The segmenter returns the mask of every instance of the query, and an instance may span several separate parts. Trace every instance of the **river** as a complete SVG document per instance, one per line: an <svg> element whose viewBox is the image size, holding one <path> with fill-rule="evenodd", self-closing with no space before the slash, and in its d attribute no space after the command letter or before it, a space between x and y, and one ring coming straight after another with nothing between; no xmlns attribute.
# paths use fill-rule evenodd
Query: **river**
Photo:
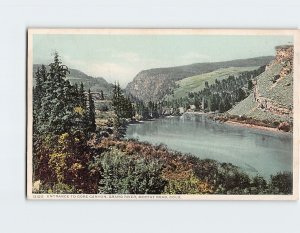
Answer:
<svg viewBox="0 0 300 233"><path fill-rule="evenodd" d="M151 121L146 121L142 123L129 125L127 129L126 137L138 139L140 141L146 141L154 144L158 144L162 143L168 146L169 149L176 150L185 153L190 153L202 159L208 158L223 162L228 162L238 166L251 175L259 174L268 179L271 175L281 171L292 171L292 135L288 133L276 132L271 131L221 123L210 120L205 115L185 114L184 116L176 117L163 118Z"/></svg>

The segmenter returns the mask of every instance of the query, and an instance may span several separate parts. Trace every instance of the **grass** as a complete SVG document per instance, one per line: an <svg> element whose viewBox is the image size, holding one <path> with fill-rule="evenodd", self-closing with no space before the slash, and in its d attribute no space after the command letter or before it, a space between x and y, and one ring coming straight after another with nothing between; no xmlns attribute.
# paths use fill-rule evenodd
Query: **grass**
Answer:
<svg viewBox="0 0 300 233"><path fill-rule="evenodd" d="M259 67L230 67L228 68L223 68L207 73L199 75L189 77L176 82L176 83L179 87L174 90L174 94L166 96L166 100L177 99L187 96L189 92L198 92L204 89L205 85L206 80L207 81L209 85L213 84L217 78L217 80L221 80L227 78L228 78L228 76L232 75L236 76L243 72L257 69Z"/></svg>
<svg viewBox="0 0 300 233"><path fill-rule="evenodd" d="M293 100L292 90L293 86L293 73L291 73L278 81L275 85L273 81L274 76L279 74L283 66L281 64L277 64L272 66L269 70L267 70L258 77L258 83L259 91L264 97L272 100L278 104L284 107L288 108L292 108Z"/></svg>
<svg viewBox="0 0 300 233"><path fill-rule="evenodd" d="M252 92L247 98L240 102L229 111L228 113L232 115L247 115L251 113L258 104L255 102L254 97Z"/></svg>
<svg viewBox="0 0 300 233"><path fill-rule="evenodd" d="M262 96L266 98L271 100L277 105L285 108L292 109L293 107L293 73L290 74L279 80L278 80L276 84L273 83L274 76L279 74L282 67L282 64L275 64L259 76L257 78L258 84L257 82L259 92ZM284 121L291 122L292 120L289 116L281 115L274 114L269 111L265 111L259 108L258 107L258 103L255 102L253 94L250 94L248 97L239 103L231 109L228 113L232 115L244 115L258 120L277 121L283 122Z"/></svg>

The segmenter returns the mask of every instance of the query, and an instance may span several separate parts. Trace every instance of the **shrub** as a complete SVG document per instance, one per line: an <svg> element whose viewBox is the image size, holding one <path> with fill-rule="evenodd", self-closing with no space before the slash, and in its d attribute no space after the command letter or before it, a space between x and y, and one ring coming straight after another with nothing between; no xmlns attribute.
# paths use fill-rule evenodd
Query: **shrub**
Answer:
<svg viewBox="0 0 300 233"><path fill-rule="evenodd" d="M109 109L109 107L107 105L103 104L99 106L99 110L102 111L108 111Z"/></svg>
<svg viewBox="0 0 300 233"><path fill-rule="evenodd" d="M40 180L34 182L33 193L42 193L47 194L45 193L52 194L68 194L77 193L75 188L74 186L59 182L51 184L49 183L42 184Z"/></svg>
<svg viewBox="0 0 300 233"><path fill-rule="evenodd" d="M226 194L242 194L243 190L250 187L250 179L248 175L239 170L239 168L229 163L222 163L219 169L218 174L217 180L218 188L217 192L219 193Z"/></svg>
<svg viewBox="0 0 300 233"><path fill-rule="evenodd" d="M106 152L101 156L95 159L100 160L101 168L101 177L98 189L99 193L116 194L160 194L164 189L166 182L161 176L162 169L162 165L160 161L153 159L138 158L134 156L129 156L119 150L119 149L113 148L111 150Z"/></svg>
<svg viewBox="0 0 300 233"><path fill-rule="evenodd" d="M198 178L207 182L214 186L218 185L217 184L218 176L218 162L214 161L215 160L208 159L200 160L198 157L197 159L193 164L193 169L195 173Z"/></svg>
<svg viewBox="0 0 300 233"><path fill-rule="evenodd" d="M251 183L251 187L250 192L252 194L265 194L267 190L268 186L266 180L261 176L257 175L252 179Z"/></svg>
<svg viewBox="0 0 300 233"><path fill-rule="evenodd" d="M53 153L49 155L50 159L48 163L50 168L53 170L53 174L55 175L55 180L57 180L59 182L63 182L65 177L65 173L67 169L66 161L66 157L69 155L66 153Z"/></svg>
<svg viewBox="0 0 300 233"><path fill-rule="evenodd" d="M278 125L278 129L286 132L290 131L291 128L288 122L283 122Z"/></svg>
<svg viewBox="0 0 300 233"><path fill-rule="evenodd" d="M75 188L73 186L62 183L57 183L52 186L52 189L48 189L47 193L63 194L69 194L76 193L75 190Z"/></svg>
<svg viewBox="0 0 300 233"><path fill-rule="evenodd" d="M270 187L273 194L292 194L293 180L292 173L290 172L281 172L274 175L272 175L271 178Z"/></svg>
<svg viewBox="0 0 300 233"><path fill-rule="evenodd" d="M170 174L167 179L168 183L165 187L164 193L167 194L199 194L212 193L213 191L209 184L200 180L199 178L194 175L192 171L187 171L185 172L173 173L171 177Z"/></svg>

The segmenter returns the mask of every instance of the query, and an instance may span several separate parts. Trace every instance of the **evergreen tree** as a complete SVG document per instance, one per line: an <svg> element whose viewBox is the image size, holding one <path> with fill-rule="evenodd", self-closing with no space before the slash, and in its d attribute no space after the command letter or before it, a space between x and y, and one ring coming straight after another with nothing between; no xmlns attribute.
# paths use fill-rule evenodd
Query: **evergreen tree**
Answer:
<svg viewBox="0 0 300 233"><path fill-rule="evenodd" d="M84 86L82 82L81 82L78 95L79 95L79 106L83 108L84 109L86 109L86 97L84 89Z"/></svg>
<svg viewBox="0 0 300 233"><path fill-rule="evenodd" d="M104 100L104 95L103 90L100 90L100 96L101 100Z"/></svg>
<svg viewBox="0 0 300 233"><path fill-rule="evenodd" d="M133 113L134 115L132 104L129 98L125 98L120 87L119 83L115 83L114 87L113 92L112 104L114 108L114 110L116 114L119 118L129 118L133 117Z"/></svg>
<svg viewBox="0 0 300 233"><path fill-rule="evenodd" d="M95 107L94 102L90 89L88 91L88 121L89 131L91 132L95 132L96 128L95 117Z"/></svg>
<svg viewBox="0 0 300 233"><path fill-rule="evenodd" d="M254 85L253 84L252 80L248 80L248 90L252 90Z"/></svg>
<svg viewBox="0 0 300 233"><path fill-rule="evenodd" d="M116 114L118 117L122 117L121 108L122 103L121 98L122 95L121 90L119 83L116 82L113 89L113 93L112 104L114 108L114 110Z"/></svg>

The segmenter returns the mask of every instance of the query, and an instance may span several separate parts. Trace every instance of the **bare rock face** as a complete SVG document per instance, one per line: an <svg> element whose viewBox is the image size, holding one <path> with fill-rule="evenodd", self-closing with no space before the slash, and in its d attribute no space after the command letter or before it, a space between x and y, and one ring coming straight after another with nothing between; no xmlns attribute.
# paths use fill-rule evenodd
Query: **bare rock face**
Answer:
<svg viewBox="0 0 300 233"><path fill-rule="evenodd" d="M281 63L282 64L288 62L289 62L292 67L293 62L294 52L294 46L292 45L283 45L281 46L277 46L275 47L276 51L276 54L275 59L277 63Z"/></svg>
<svg viewBox="0 0 300 233"><path fill-rule="evenodd" d="M293 67L294 51L294 46L292 45L280 45L282 46L277 46L275 47L276 53L275 59L267 66L267 70L268 69L274 65L276 64L280 64L283 66L279 73L279 75L278 79L285 77L293 71Z"/></svg>
<svg viewBox="0 0 300 233"><path fill-rule="evenodd" d="M126 88L129 93L134 96L145 101L157 101L162 97L167 94L174 87L175 83L175 82L170 79L168 74L164 74L148 75L147 72L140 72L136 77L133 82L129 83L127 87Z"/></svg>

